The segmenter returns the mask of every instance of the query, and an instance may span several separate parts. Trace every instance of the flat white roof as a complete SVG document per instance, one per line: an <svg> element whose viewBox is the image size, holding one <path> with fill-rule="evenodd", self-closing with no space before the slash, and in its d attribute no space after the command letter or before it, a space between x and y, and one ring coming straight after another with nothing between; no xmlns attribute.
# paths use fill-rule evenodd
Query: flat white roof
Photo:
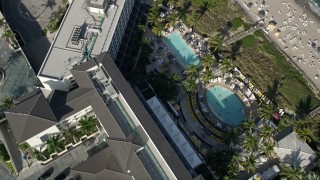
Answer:
<svg viewBox="0 0 320 180"><path fill-rule="evenodd" d="M198 155L187 140L186 138L178 128L174 122L171 117L161 104L159 100L155 96L148 100L147 99L147 103L158 118L161 124L178 148L180 152L184 157L190 166L191 168L195 168L199 165L203 163L202 162Z"/></svg>
<svg viewBox="0 0 320 180"><path fill-rule="evenodd" d="M116 6L112 5L107 8L105 15L99 14L93 14L89 12L87 5L88 0L73 0L69 7L52 44L48 52L40 70L38 76L41 76L59 79L70 74L70 70L74 64L79 61L83 60L84 54L91 46L93 44L91 56L96 56L103 52L108 51L109 47L125 2L125 0L116 0ZM70 42L75 26L81 26L80 44L77 46L72 46ZM94 42L93 33L88 31L88 27L97 27L101 24L101 30L96 39L95 44L91 43Z"/></svg>

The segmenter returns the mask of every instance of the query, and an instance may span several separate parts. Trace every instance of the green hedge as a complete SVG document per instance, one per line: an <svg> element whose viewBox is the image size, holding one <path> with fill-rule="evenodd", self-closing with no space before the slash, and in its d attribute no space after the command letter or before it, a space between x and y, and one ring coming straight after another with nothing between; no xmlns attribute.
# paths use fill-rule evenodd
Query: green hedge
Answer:
<svg viewBox="0 0 320 180"><path fill-rule="evenodd" d="M4 145L2 144L0 144L0 158L4 161L9 161L10 159L10 157Z"/></svg>

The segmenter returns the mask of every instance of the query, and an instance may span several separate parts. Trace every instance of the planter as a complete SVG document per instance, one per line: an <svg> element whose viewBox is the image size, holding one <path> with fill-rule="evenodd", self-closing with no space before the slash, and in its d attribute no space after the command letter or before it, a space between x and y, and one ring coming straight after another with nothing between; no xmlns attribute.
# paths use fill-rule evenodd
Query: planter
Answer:
<svg viewBox="0 0 320 180"><path fill-rule="evenodd" d="M82 143L81 139L80 141L74 144L71 145L74 147L75 147L81 144Z"/></svg>
<svg viewBox="0 0 320 180"><path fill-rule="evenodd" d="M67 152L68 150L66 147L65 150L62 151L57 154L59 156Z"/></svg>
<svg viewBox="0 0 320 180"><path fill-rule="evenodd" d="M73 147L73 145L74 144L70 143L66 145L65 148L66 149L68 150L69 149Z"/></svg>

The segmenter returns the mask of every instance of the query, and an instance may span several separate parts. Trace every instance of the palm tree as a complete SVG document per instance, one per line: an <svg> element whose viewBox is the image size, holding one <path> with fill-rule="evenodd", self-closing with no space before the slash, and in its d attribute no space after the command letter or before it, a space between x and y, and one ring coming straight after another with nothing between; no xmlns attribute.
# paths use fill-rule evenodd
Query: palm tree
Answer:
<svg viewBox="0 0 320 180"><path fill-rule="evenodd" d="M209 46L212 48L213 52L215 52L220 51L220 50L222 47L223 43L223 39L219 36L215 38L210 38L208 41Z"/></svg>
<svg viewBox="0 0 320 180"><path fill-rule="evenodd" d="M319 180L320 178L320 176L314 172L311 171L310 170L306 176L306 179L309 180Z"/></svg>
<svg viewBox="0 0 320 180"><path fill-rule="evenodd" d="M209 2L208 1L204 1L206 2L203 2L198 11L197 11L199 14L198 20L201 20L203 16L208 10L210 6Z"/></svg>
<svg viewBox="0 0 320 180"><path fill-rule="evenodd" d="M173 13L169 15L168 18L168 22L166 24L166 28L167 28L174 25L176 21L178 18L178 13Z"/></svg>
<svg viewBox="0 0 320 180"><path fill-rule="evenodd" d="M255 125L255 123L253 119L249 119L245 121L244 120L243 126L244 130L249 133L252 133L253 131L253 129Z"/></svg>
<svg viewBox="0 0 320 180"><path fill-rule="evenodd" d="M302 179L303 173L301 169L299 168L292 167L285 165L281 165L282 172L281 170L281 173L280 171L281 179L292 180L298 180Z"/></svg>
<svg viewBox="0 0 320 180"><path fill-rule="evenodd" d="M201 60L201 62L202 66L206 69L209 69L214 63L214 61L211 54L207 54L203 56L202 56L200 60Z"/></svg>
<svg viewBox="0 0 320 180"><path fill-rule="evenodd" d="M188 24L186 25L190 25L188 26L194 28L196 25L198 21L198 19L197 14L193 14L190 16L188 16L185 22Z"/></svg>
<svg viewBox="0 0 320 180"><path fill-rule="evenodd" d="M178 6L177 5L177 1L175 0L168 0L168 4L174 7Z"/></svg>
<svg viewBox="0 0 320 180"><path fill-rule="evenodd" d="M48 139L46 143L48 151L50 154L56 152L60 152L62 149L63 145L62 141L59 141L60 136L59 135L56 135L52 136Z"/></svg>
<svg viewBox="0 0 320 180"><path fill-rule="evenodd" d="M157 21L158 23L158 18L159 18L157 13L159 12L154 13L153 11L150 11L148 15L148 22L150 25L154 25Z"/></svg>
<svg viewBox="0 0 320 180"><path fill-rule="evenodd" d="M185 2L182 8L178 10L178 16L181 20L186 21L187 17L187 16L191 11L190 6L191 8L191 2L189 1L185 1Z"/></svg>
<svg viewBox="0 0 320 180"><path fill-rule="evenodd" d="M189 77L183 82L183 83L185 90L190 93L195 93L196 91L196 89L197 87L195 78Z"/></svg>
<svg viewBox="0 0 320 180"><path fill-rule="evenodd" d="M66 129L63 129L63 135L64 135L66 139L72 139L75 143L79 140L76 135L77 131L76 132L75 128L70 128Z"/></svg>
<svg viewBox="0 0 320 180"><path fill-rule="evenodd" d="M296 131L300 139L305 142L311 142L313 138L313 135L311 131L307 128L296 128Z"/></svg>
<svg viewBox="0 0 320 180"><path fill-rule="evenodd" d="M4 27L6 23L4 18L0 18L0 28Z"/></svg>
<svg viewBox="0 0 320 180"><path fill-rule="evenodd" d="M7 29L4 33L3 31L2 37L6 39L8 42L12 41L12 40L14 37L14 33L12 31L8 30Z"/></svg>
<svg viewBox="0 0 320 180"><path fill-rule="evenodd" d="M224 70L224 71L228 72L232 70L233 68L233 63L231 59L227 58L222 60L222 64L221 65Z"/></svg>
<svg viewBox="0 0 320 180"><path fill-rule="evenodd" d="M248 155L250 156L245 156L245 161L243 161L242 165L245 170L249 173L252 172L254 173L256 169L257 165L256 159L257 161L257 157L256 157L252 155Z"/></svg>
<svg viewBox="0 0 320 180"><path fill-rule="evenodd" d="M140 31L145 32L146 30L145 31L145 26L142 24L138 24L137 26Z"/></svg>
<svg viewBox="0 0 320 180"><path fill-rule="evenodd" d="M270 105L264 105L260 107L259 106L258 113L261 119L266 120L270 120L274 117L273 116L274 111L272 106Z"/></svg>
<svg viewBox="0 0 320 180"><path fill-rule="evenodd" d="M61 4L64 5L68 4L70 2L67 0L61 0Z"/></svg>
<svg viewBox="0 0 320 180"><path fill-rule="evenodd" d="M61 15L61 11L57 10L59 11L54 11L51 13L50 20L52 20L54 22L58 21L60 19Z"/></svg>
<svg viewBox="0 0 320 180"><path fill-rule="evenodd" d="M273 135L274 129L269 125L265 124L261 130L260 133L261 138L263 138L263 140L269 142L271 139Z"/></svg>
<svg viewBox="0 0 320 180"><path fill-rule="evenodd" d="M96 128L95 119L91 117L83 116L79 122L79 124L81 128L82 131L86 134L88 134L92 132Z"/></svg>
<svg viewBox="0 0 320 180"><path fill-rule="evenodd" d="M230 146L232 143L233 145L238 143L239 137L238 139L239 135L237 131L236 130L236 129L232 129L229 133L227 133L226 139L226 143Z"/></svg>
<svg viewBox="0 0 320 180"><path fill-rule="evenodd" d="M250 153L254 152L258 149L259 145L259 142L257 136L255 136L251 134L248 134L250 135L246 135L248 136L244 139L243 144L244 149Z"/></svg>
<svg viewBox="0 0 320 180"><path fill-rule="evenodd" d="M213 73L209 71L206 71L201 74L201 78L204 84L208 84L210 80L214 78L214 77Z"/></svg>
<svg viewBox="0 0 320 180"><path fill-rule="evenodd" d="M32 153L34 157L34 158L40 161L44 161L46 158L47 160L47 158L43 152L41 152L41 147L40 150L38 150L34 148L32 149Z"/></svg>
<svg viewBox="0 0 320 180"><path fill-rule="evenodd" d="M228 166L227 173L230 178L234 179L236 175L237 175L240 170L239 164L238 157L235 153L234 155L232 155L230 162L229 161Z"/></svg>
<svg viewBox="0 0 320 180"><path fill-rule="evenodd" d="M262 147L262 152L267 158L271 157L274 150L274 144L269 142L265 142Z"/></svg>
<svg viewBox="0 0 320 180"><path fill-rule="evenodd" d="M162 35L162 31L163 33L164 28L163 24L159 22L156 22L152 28L152 30L151 30L156 36L161 37Z"/></svg>
<svg viewBox="0 0 320 180"><path fill-rule="evenodd" d="M12 96L6 96L1 99L2 105L0 106L4 109L9 109L13 107L14 105L14 97Z"/></svg>
<svg viewBox="0 0 320 180"><path fill-rule="evenodd" d="M181 81L181 78L178 74L174 73L173 73L171 77L172 80L177 83Z"/></svg>
<svg viewBox="0 0 320 180"><path fill-rule="evenodd" d="M196 65L192 64L193 65L188 65L187 67L188 69L184 71L184 73L192 77L196 77L198 72L198 69Z"/></svg>

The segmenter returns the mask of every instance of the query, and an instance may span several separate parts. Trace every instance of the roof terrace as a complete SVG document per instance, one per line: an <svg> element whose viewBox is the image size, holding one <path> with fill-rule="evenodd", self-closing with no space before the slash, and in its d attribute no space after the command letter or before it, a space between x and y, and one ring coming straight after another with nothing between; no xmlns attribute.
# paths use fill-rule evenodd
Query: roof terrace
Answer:
<svg viewBox="0 0 320 180"><path fill-rule="evenodd" d="M54 40L44 61L38 75L51 78L60 79L70 75L70 70L73 66L89 59L93 56L96 56L103 52L108 50L118 21L120 17L123 6L124 6L125 0L117 0L116 2L108 0L93 0L89 1L85 0L76 0L71 3ZM103 7L108 2L104 14L93 13L87 8L92 6L92 5Z"/></svg>

